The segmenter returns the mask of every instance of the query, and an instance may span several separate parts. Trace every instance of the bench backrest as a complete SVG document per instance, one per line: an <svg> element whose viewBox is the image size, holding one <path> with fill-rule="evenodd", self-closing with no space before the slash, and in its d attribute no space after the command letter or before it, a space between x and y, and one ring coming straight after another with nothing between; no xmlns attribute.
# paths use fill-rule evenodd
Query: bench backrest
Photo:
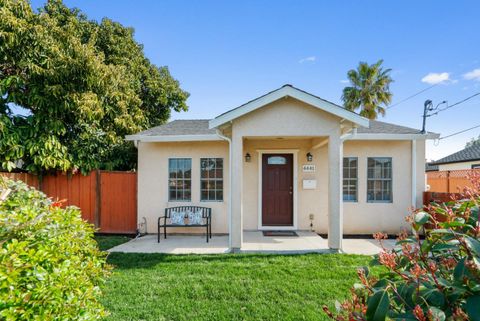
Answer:
<svg viewBox="0 0 480 321"><path fill-rule="evenodd" d="M184 212L186 217L188 216L188 212L191 211L195 212L199 210L203 211L202 212L202 218L206 218L211 216L211 208L196 206L179 206L177 207L173 207L165 208L165 215L166 219L171 217L171 212L174 211L180 212Z"/></svg>

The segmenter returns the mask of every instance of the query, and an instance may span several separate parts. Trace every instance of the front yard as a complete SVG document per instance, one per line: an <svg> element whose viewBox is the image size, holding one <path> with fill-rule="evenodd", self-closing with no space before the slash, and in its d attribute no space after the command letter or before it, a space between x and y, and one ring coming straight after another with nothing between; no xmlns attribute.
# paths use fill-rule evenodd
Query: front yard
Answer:
<svg viewBox="0 0 480 321"><path fill-rule="evenodd" d="M325 304L332 308L336 299L341 300L349 294L349 288L357 281L356 268L368 264L370 258L366 256L332 254L328 255L313 254L288 256L273 255L189 255L135 254L111 253L109 257L109 263L115 266L114 272L104 288L104 296L101 301L111 314L109 320L327 320L321 308Z"/></svg>

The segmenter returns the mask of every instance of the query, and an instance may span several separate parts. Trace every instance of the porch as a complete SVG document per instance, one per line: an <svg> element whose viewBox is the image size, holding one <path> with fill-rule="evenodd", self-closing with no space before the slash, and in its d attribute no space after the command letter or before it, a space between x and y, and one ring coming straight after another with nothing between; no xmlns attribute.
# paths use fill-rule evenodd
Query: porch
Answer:
<svg viewBox="0 0 480 321"><path fill-rule="evenodd" d="M130 241L110 249L109 252L144 253L185 254L221 254L230 252L228 235L214 235L208 244L206 243L203 235L194 235L176 234L168 235L168 239L162 239L161 243L157 243L156 235L150 234ZM313 232L303 231L297 231L297 236L263 236L262 232L258 231L245 231L243 234L243 245L240 253L296 254L317 253L331 253L328 244L328 240ZM377 241L370 239L347 239L343 239L343 252L349 254L361 254L370 255L377 254L381 249ZM394 244L393 240L386 240L385 244L390 248Z"/></svg>

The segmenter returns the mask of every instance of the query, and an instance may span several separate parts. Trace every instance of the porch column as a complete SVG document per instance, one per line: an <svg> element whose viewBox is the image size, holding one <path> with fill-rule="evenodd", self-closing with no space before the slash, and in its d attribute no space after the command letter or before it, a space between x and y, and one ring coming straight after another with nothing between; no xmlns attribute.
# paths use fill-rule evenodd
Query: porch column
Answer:
<svg viewBox="0 0 480 321"><path fill-rule="evenodd" d="M329 171L329 204L328 227L328 245L330 249L337 250L342 250L343 228L343 202L342 198L343 168L343 142L339 136L330 136L328 143Z"/></svg>
<svg viewBox="0 0 480 321"><path fill-rule="evenodd" d="M231 210L229 237L230 243L230 249L233 251L237 251L241 248L243 239L243 218L242 199L243 177L243 137L234 134L232 138L232 158L231 162L232 168L231 186L232 190L231 195L231 201L232 205Z"/></svg>

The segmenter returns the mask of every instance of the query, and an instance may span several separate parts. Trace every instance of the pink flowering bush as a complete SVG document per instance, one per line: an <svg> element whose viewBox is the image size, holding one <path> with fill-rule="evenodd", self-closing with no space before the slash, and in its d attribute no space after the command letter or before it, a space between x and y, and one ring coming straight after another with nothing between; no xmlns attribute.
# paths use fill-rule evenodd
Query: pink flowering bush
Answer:
<svg viewBox="0 0 480 321"><path fill-rule="evenodd" d="M463 320L480 321L480 227L479 223L480 185L480 177L471 177L474 187L463 190L462 200L456 200L443 204L434 203L411 214L407 220L411 225L413 234L402 233L398 236L395 248L391 250L386 249L381 242L387 236L379 232L374 236L382 245L383 250L371 264L383 266L386 271L378 277L370 275L367 267L358 270L360 283L352 287L352 298L337 306L337 311L333 312L324 306L324 310L328 316L336 321L357 320L413 320L424 321Z"/></svg>

